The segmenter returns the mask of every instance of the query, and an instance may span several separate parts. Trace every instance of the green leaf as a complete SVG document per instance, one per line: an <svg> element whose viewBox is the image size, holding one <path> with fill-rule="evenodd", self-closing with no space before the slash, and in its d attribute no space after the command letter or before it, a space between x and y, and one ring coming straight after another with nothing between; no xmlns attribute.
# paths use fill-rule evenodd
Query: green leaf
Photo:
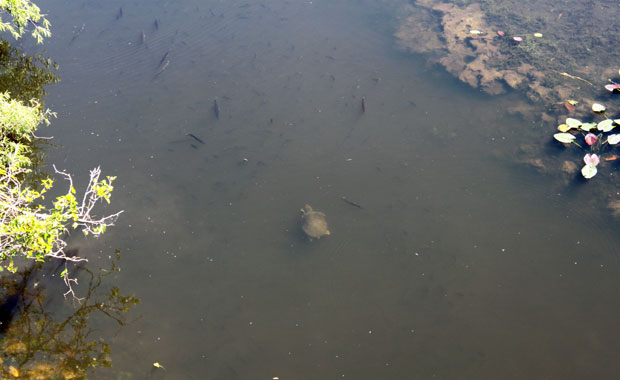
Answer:
<svg viewBox="0 0 620 380"><path fill-rule="evenodd" d="M569 128L570 129L574 128L578 128L581 126L582 122L579 120L572 118L567 118L565 123Z"/></svg>
<svg viewBox="0 0 620 380"><path fill-rule="evenodd" d="M597 123L591 122L587 122L589 123L585 123L581 124L580 129L587 131L589 131L596 128L597 127Z"/></svg>
<svg viewBox="0 0 620 380"><path fill-rule="evenodd" d="M615 145L619 143L620 141L620 134L611 134L613 135L609 135L607 140L608 144L613 145Z"/></svg>
<svg viewBox="0 0 620 380"><path fill-rule="evenodd" d="M610 119L606 119L598 123L597 128L599 130L604 131L602 132L607 132L611 131L614 127L613 122L614 121Z"/></svg>
<svg viewBox="0 0 620 380"><path fill-rule="evenodd" d="M582 168L581 172L584 178L589 179L591 178L597 174L597 171L596 166L587 164Z"/></svg>
<svg viewBox="0 0 620 380"><path fill-rule="evenodd" d="M575 136L569 133L556 133L555 135L554 133L554 138L559 141L563 143L571 143L575 140Z"/></svg>

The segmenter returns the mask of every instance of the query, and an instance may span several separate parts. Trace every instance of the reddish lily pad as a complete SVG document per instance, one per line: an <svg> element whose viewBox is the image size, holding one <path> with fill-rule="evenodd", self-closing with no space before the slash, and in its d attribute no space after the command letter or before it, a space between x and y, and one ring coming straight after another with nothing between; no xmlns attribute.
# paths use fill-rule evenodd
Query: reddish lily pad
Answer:
<svg viewBox="0 0 620 380"><path fill-rule="evenodd" d="M618 93L616 92L620 92L620 84L612 83L614 84L611 84L605 85L605 89L606 89L611 92Z"/></svg>

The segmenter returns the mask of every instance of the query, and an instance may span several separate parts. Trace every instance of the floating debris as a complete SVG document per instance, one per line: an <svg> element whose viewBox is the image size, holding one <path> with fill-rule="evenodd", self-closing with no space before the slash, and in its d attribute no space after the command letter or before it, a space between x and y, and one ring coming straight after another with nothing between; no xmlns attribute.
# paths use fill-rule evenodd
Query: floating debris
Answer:
<svg viewBox="0 0 620 380"><path fill-rule="evenodd" d="M119 20L121 17L122 19L123 13L122 7L120 7L116 17L116 20Z"/></svg>
<svg viewBox="0 0 620 380"><path fill-rule="evenodd" d="M165 367L159 363L158 362L154 362L156 363L153 363L153 367L160 369L166 370L165 369Z"/></svg>
<svg viewBox="0 0 620 380"><path fill-rule="evenodd" d="M159 29L159 22L157 18L156 17L153 23L153 25L156 31L157 30Z"/></svg>
<svg viewBox="0 0 620 380"><path fill-rule="evenodd" d="M555 70L552 70L560 75L565 76L569 78L582 81L589 84L590 86L594 86L592 83L587 80L580 77L569 74L565 72L559 72Z"/></svg>
<svg viewBox="0 0 620 380"><path fill-rule="evenodd" d="M361 104L362 113L365 113L366 111L366 104L365 97L362 97Z"/></svg>

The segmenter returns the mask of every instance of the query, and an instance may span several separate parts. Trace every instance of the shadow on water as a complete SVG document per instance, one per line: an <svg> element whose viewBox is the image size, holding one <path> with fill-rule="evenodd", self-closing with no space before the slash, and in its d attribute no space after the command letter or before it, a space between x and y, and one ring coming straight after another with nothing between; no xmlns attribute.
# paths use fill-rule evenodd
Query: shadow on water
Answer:
<svg viewBox="0 0 620 380"><path fill-rule="evenodd" d="M119 259L117 251L116 258L108 268L100 268L94 272L85 265L75 269L80 273L73 273L80 281L79 295L83 299L75 305L63 302L61 295L64 291L58 263L35 264L27 267L12 275L5 275L0 278L2 293L0 297L0 316L1 330L0 339L2 366L0 370L4 378L37 379L66 379L85 378L89 370L93 368L111 366L110 357L110 345L106 342L107 338L98 332L93 323L112 322L115 329L122 328L126 323L125 314L140 301L137 297L121 295L118 287L109 284L110 280L106 278L119 270L117 263Z"/></svg>

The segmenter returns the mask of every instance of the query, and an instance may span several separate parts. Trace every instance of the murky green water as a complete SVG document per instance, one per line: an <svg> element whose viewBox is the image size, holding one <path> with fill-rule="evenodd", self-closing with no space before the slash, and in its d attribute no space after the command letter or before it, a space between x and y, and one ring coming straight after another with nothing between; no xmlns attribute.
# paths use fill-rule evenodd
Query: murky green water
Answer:
<svg viewBox="0 0 620 380"><path fill-rule="evenodd" d="M100 332L111 345L114 370L93 373L93 379L337 379L523 379L610 378L618 372L620 298L617 223L586 202L596 185L565 185L498 156L503 149L530 142L531 125L506 113L508 106L521 101L517 94L493 98L471 89L421 59L398 50L392 33L397 21L392 5L360 1L187 1L171 2L41 2L53 25L54 36L43 47L60 65L61 83L51 88L46 104L60 115L48 131L59 148L49 151L48 161L79 176L101 163L104 173L118 176L111 208L126 210L116 226L101 239L73 242L95 263L118 247L122 252L122 270L114 279L121 290L143 299L123 329L102 323ZM309 243L299 227L299 210L307 203L326 213L332 235ZM73 29L84 24L84 32L71 43ZM169 66L156 76L165 53ZM152 371L153 362L163 363L167 370ZM342 201L343 196L361 205L360 209ZM219 102L219 120L214 114L213 101ZM121 6L124 17L115 19Z"/></svg>

